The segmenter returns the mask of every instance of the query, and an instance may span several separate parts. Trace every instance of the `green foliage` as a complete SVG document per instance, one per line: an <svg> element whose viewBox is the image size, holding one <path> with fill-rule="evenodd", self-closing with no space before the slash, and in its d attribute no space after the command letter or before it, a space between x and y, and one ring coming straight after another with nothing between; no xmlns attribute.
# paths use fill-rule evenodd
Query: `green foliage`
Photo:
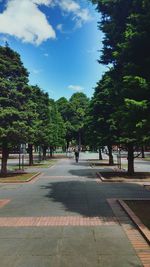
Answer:
<svg viewBox="0 0 150 267"><path fill-rule="evenodd" d="M89 103L89 99L87 97L84 93L74 93L69 100L69 101L63 97L61 98L56 102L57 104L58 109L61 114L65 124L66 131L66 135L67 147L71 141L76 140L77 143L79 143L79 134L82 141L82 145L84 142L84 126L86 115L86 111Z"/></svg>
<svg viewBox="0 0 150 267"><path fill-rule="evenodd" d="M24 68L19 55L8 47L0 47L0 129L1 127L0 135L0 139L1 143L6 142L10 144L10 145L15 144L21 142L27 142L28 138L31 133L31 128L30 130L31 125L28 124L29 120L33 120L35 115L34 110L34 103L30 100L31 88L27 85L28 79L28 71Z"/></svg>
<svg viewBox="0 0 150 267"><path fill-rule="evenodd" d="M116 107L116 100L117 96L116 96L114 88L113 81L111 77L111 72L107 72L103 77L102 80L98 83L96 89L95 87L95 92L90 104L88 111L88 114L86 122L86 127L87 131L86 135L91 145L98 146L111 145L116 143L117 141L116 135L117 133L117 129L116 122L113 117L112 115Z"/></svg>

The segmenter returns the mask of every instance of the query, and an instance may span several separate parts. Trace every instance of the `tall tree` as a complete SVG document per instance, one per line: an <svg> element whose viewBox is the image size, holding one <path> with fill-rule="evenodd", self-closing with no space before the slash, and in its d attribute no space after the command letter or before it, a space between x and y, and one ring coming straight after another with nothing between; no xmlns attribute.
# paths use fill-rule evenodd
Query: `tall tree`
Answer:
<svg viewBox="0 0 150 267"><path fill-rule="evenodd" d="M83 93L81 92L77 92L72 95L69 101L72 109L73 110L73 114L71 118L71 123L74 129L74 136L80 148L81 144L84 144L84 124L85 122L87 109L89 104L89 100L87 96Z"/></svg>
<svg viewBox="0 0 150 267"><path fill-rule="evenodd" d="M27 141L32 130L28 122L32 118L34 118L35 113L34 105L30 99L31 88L28 85L28 72L24 67L21 61L19 54L15 52L7 46L5 47L0 47L0 142L2 150L2 158L1 173L6 175L7 171L7 161L9 154L9 149L14 145L26 142Z"/></svg>
<svg viewBox="0 0 150 267"><path fill-rule="evenodd" d="M150 82L150 76L148 70L150 66L150 54L149 50L150 40L149 28L150 14L150 3L146 0L137 0L133 1L127 0L93 0L94 3L97 3L97 10L102 13L102 18L100 22L100 29L105 33L103 44L102 56L100 62L104 64L113 64L114 70L117 74L117 78L114 80L115 88L118 88L120 95L120 101L118 107L113 115L115 120L118 120L122 130L118 138L121 142L125 144L128 149L128 171L131 175L134 171L134 145L141 144L149 140L149 107L150 92L149 88Z"/></svg>
<svg viewBox="0 0 150 267"><path fill-rule="evenodd" d="M74 131L74 127L72 125L71 120L72 122L72 117L74 113L72 107L70 103L65 97L62 97L56 101L57 106L58 110L60 113L64 122L66 130L66 137L65 135L66 143L66 148L70 147L69 146L70 141L71 142L74 137L73 133Z"/></svg>
<svg viewBox="0 0 150 267"><path fill-rule="evenodd" d="M117 123L116 122L112 116L116 108L116 103L118 99L118 95L115 91L111 73L110 71L103 76L102 80L98 83L96 89L95 87L95 92L90 104L88 111L86 130L90 143L94 145L94 144L98 147L106 146L108 147L109 157L109 164L112 165L113 163L112 146L117 143L118 127Z"/></svg>

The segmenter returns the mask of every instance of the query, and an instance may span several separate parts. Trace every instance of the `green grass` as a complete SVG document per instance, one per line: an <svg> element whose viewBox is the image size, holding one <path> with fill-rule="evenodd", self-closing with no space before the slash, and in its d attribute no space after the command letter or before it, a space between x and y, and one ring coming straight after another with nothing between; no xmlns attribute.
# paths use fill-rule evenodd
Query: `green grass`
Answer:
<svg viewBox="0 0 150 267"><path fill-rule="evenodd" d="M125 201L127 205L128 205L135 214L148 229L150 230L150 200L127 200Z"/></svg>
<svg viewBox="0 0 150 267"><path fill-rule="evenodd" d="M37 168L47 168L53 165L58 161L56 160L49 160L45 161L41 161L40 163L38 162L34 163L34 165L32 166L25 165L25 168L31 168L29 167L34 168L34 167Z"/></svg>
<svg viewBox="0 0 150 267"><path fill-rule="evenodd" d="M148 161L150 161L150 157L147 157L143 158L143 160Z"/></svg>
<svg viewBox="0 0 150 267"><path fill-rule="evenodd" d="M6 176L0 175L0 183L6 183L21 182L25 182L30 181L30 180L33 176L37 174L36 172L34 173L8 173Z"/></svg>

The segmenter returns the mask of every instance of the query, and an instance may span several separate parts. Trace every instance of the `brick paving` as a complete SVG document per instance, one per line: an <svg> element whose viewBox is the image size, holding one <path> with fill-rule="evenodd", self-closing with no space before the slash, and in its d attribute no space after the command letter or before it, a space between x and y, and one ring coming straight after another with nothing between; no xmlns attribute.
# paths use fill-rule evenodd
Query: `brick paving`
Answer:
<svg viewBox="0 0 150 267"><path fill-rule="evenodd" d="M1 199L0 202L0 208L2 208L10 202L10 200L8 199Z"/></svg>
<svg viewBox="0 0 150 267"><path fill-rule="evenodd" d="M118 199L108 199L108 203L109 203L113 211L128 237L136 252L142 263L144 267L150 267L150 247L146 240L144 238L140 233L133 222L131 220L129 217L121 207L117 200Z"/></svg>
<svg viewBox="0 0 150 267"><path fill-rule="evenodd" d="M136 225L141 233L142 233L150 245L150 231L141 221L129 207L123 200L119 200L119 202L123 208L127 213L129 216L133 221ZM141 200L139 201L146 200L144 199L140 198L142 199L137 198L139 199L123 199L126 200L137 200L135 201ZM147 200L150 200L150 199L146 199Z"/></svg>
<svg viewBox="0 0 150 267"><path fill-rule="evenodd" d="M37 226L35 227L52 226L98 226L105 225L109 226L110 225L114 225L118 224L117 219L114 217L112 217L108 219L104 217L95 217L89 218L73 216L62 216L56 217L53 216L49 217L1 217L0 220L0 227L30 227Z"/></svg>

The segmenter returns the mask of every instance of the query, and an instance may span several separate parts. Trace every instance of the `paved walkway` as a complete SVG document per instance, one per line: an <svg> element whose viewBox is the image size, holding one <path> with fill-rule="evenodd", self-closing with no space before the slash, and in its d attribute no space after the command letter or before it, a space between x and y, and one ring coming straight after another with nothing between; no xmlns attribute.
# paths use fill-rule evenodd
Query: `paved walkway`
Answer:
<svg viewBox="0 0 150 267"><path fill-rule="evenodd" d="M60 160L56 166L48 169L42 169L42 175L38 177L35 181L27 184L0 184L0 267L75 267L79 266L90 267L126 267L131 266L133 267L150 266L150 261L147 255L150 255L150 248L135 228L133 224L120 208L116 202L115 198L150 198L150 193L140 186L132 184L108 184L98 183L96 177L96 169L91 168L83 157L77 165L73 159L68 159Z"/></svg>

